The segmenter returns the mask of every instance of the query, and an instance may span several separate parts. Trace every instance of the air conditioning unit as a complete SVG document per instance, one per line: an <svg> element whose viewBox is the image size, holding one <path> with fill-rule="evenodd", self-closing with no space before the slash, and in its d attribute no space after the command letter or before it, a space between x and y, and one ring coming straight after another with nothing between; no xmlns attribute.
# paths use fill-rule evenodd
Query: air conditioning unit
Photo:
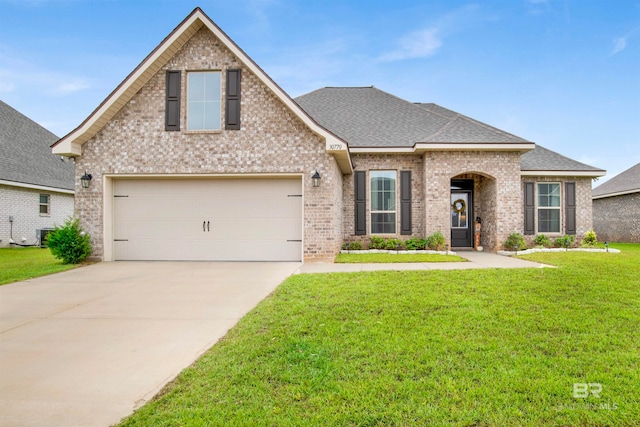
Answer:
<svg viewBox="0 0 640 427"><path fill-rule="evenodd" d="M46 239L48 234L52 231L53 231L53 228L45 228L41 229L37 229L36 232L36 237L38 240L39 245L42 249L46 247Z"/></svg>

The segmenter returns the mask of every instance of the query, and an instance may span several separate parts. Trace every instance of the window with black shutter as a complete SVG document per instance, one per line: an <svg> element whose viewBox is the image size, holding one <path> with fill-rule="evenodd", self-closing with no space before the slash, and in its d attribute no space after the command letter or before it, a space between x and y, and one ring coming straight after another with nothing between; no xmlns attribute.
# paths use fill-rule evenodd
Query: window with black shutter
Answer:
<svg viewBox="0 0 640 427"><path fill-rule="evenodd" d="M166 98L165 121L165 131L180 131L180 103L181 81L181 71L176 71L170 70L166 72Z"/></svg>
<svg viewBox="0 0 640 427"><path fill-rule="evenodd" d="M240 105L241 101L240 97L241 91L241 69L228 69L226 75L226 112L225 128L228 130L240 130Z"/></svg>

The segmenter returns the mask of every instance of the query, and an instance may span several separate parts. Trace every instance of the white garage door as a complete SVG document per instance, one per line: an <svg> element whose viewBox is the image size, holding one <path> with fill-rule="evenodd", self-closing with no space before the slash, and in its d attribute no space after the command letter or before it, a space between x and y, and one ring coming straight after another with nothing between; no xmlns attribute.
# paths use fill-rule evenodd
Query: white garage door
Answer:
<svg viewBox="0 0 640 427"><path fill-rule="evenodd" d="M119 260L205 260L228 261L300 261L302 252L302 200L301 179L284 178L262 179L118 179L114 183L114 259Z"/></svg>

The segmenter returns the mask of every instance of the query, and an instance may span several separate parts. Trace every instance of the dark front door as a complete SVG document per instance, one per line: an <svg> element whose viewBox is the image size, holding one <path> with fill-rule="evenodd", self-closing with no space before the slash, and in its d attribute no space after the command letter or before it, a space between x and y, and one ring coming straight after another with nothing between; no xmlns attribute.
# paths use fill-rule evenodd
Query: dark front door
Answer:
<svg viewBox="0 0 640 427"><path fill-rule="evenodd" d="M451 214L451 247L473 247L473 239L472 228L473 224L472 201L472 190L451 189L451 204L450 208Z"/></svg>

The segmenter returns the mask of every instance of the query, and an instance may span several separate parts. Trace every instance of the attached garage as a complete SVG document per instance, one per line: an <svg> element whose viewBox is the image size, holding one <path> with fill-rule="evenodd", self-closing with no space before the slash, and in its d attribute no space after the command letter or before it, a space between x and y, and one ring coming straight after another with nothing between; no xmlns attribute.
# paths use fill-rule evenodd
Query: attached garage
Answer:
<svg viewBox="0 0 640 427"><path fill-rule="evenodd" d="M112 178L113 242L113 260L285 261L302 261L302 231L303 202L301 177L253 178L222 177L210 178Z"/></svg>

